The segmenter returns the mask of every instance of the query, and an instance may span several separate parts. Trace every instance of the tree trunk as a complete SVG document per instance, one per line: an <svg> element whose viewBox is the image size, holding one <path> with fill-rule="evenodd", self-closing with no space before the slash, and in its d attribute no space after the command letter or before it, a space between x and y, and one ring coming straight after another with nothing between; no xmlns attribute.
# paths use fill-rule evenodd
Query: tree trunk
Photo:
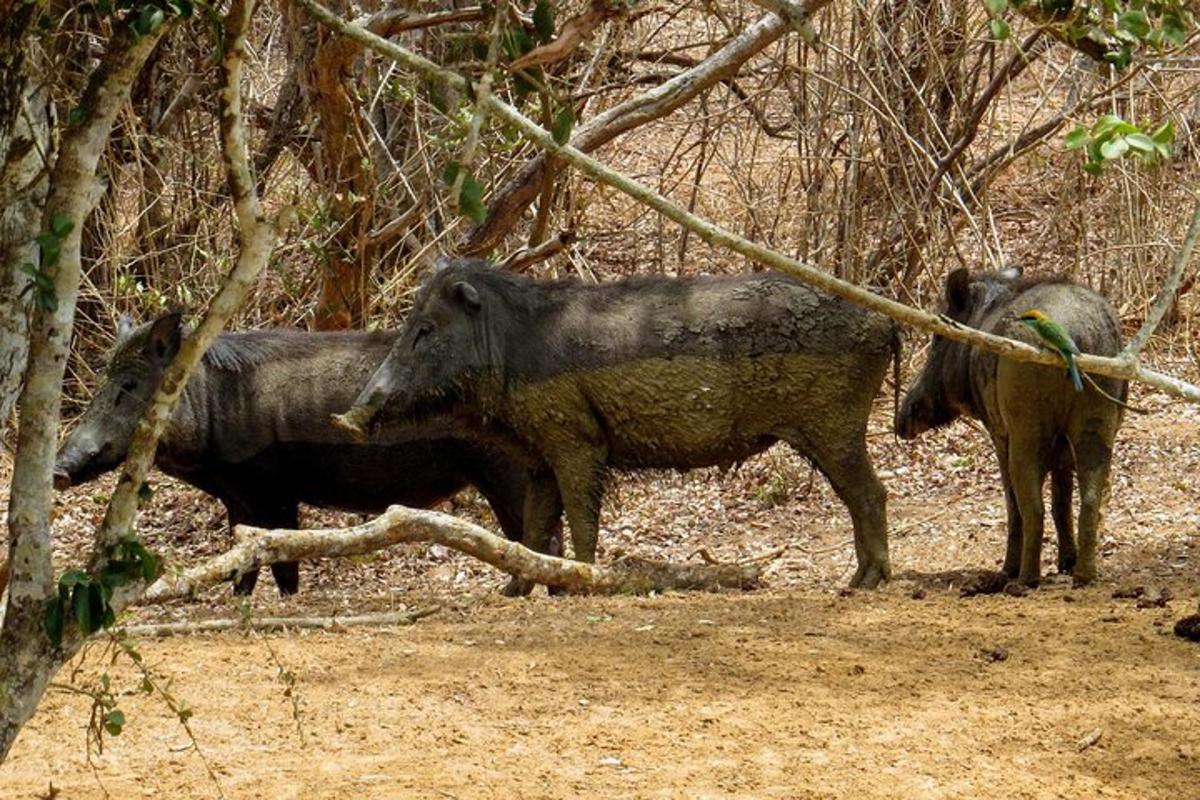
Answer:
<svg viewBox="0 0 1200 800"><path fill-rule="evenodd" d="M118 112L141 65L171 25L164 24L135 43L117 33L103 62L93 75L79 105L85 121L65 133L49 182L49 191L41 217L42 229L50 229L52 220L67 218L74 226L62 240L60 261L53 273L56 307L52 310L35 305L25 381L21 394L18 451L11 486L9 514L9 588L0 636L0 744L0 763L4 760L21 727L30 718L49 681L70 648L56 648L47 637L43 621L47 602L56 595L51 550L50 513L52 497L52 474L61 402L61 391L81 273L80 243L83 224L100 196L95 172Z"/></svg>
<svg viewBox="0 0 1200 800"><path fill-rule="evenodd" d="M369 244L374 215L375 180L355 82L355 65L363 53L361 45L317 26L311 17L293 3L283 0L280 7L287 35L289 53L309 117L316 116L314 131L319 139L319 156L314 159L314 179L324 188L329 206L329 217L337 226L324 253L318 303L314 313L313 328L322 330L362 327L366 317L368 276L373 259ZM349 10L346 1L330 6L340 14Z"/></svg>
<svg viewBox="0 0 1200 800"><path fill-rule="evenodd" d="M45 194L44 161L49 145L49 98L44 85L32 90L27 89L29 71L26 33L36 11L35 4L20 3L15 10L4 14L0 23L0 438L4 434L20 390L28 352L28 324L29 294L24 292L30 278L20 268L27 263L37 264L37 251L33 242L40 220L40 210Z"/></svg>

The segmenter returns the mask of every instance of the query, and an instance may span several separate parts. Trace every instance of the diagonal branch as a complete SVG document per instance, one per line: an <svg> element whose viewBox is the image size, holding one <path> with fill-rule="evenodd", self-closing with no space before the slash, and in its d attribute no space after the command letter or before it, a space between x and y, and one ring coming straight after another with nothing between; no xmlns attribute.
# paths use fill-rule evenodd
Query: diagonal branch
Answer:
<svg viewBox="0 0 1200 800"><path fill-rule="evenodd" d="M691 230L711 245L728 248L764 265L791 274L807 284L925 331L968 343L1014 360L1060 366L1061 360L1057 354L1037 349L1025 343L970 328L945 317L933 315L881 296L840 279L813 266L773 251L706 221L653 191L585 154L572 145L558 145L551 134L507 104L493 97L488 100L493 113L518 129L536 145L569 163L595 179L616 188ZM465 79L404 48L381 39L335 15L312 0L295 0L326 25L409 68L462 89ZM1187 401L1200 403L1200 388L1179 379L1145 368L1132 359L1084 355L1076 358L1080 369L1097 374L1146 383Z"/></svg>
<svg viewBox="0 0 1200 800"><path fill-rule="evenodd" d="M1139 355L1164 317L1174 301L1198 238L1200 238L1200 196L1198 196L1189 227L1182 244L1176 254L1173 266L1150 309L1143 325L1131 339L1121 353L1122 357L1133 358Z"/></svg>
<svg viewBox="0 0 1200 800"><path fill-rule="evenodd" d="M703 62L644 93L610 109L579 128L571 138L571 146L582 152L591 152L626 132L659 118L679 108L718 83L734 76L745 62L784 35L790 28L785 19L768 13ZM492 197L488 219L468 233L462 249L468 253L485 253L495 248L503 237L516 225L522 213L538 195L547 161L545 152L532 158ZM805 4L810 16L832 0L810 0Z"/></svg>

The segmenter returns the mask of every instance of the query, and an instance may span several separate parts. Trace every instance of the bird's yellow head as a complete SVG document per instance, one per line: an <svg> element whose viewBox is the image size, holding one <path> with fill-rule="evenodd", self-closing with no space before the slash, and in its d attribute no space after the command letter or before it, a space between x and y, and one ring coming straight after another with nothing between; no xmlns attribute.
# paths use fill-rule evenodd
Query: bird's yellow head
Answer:
<svg viewBox="0 0 1200 800"><path fill-rule="evenodd" d="M1020 315L1019 319L1024 322L1047 321L1048 317L1041 311L1037 309L1030 309Z"/></svg>

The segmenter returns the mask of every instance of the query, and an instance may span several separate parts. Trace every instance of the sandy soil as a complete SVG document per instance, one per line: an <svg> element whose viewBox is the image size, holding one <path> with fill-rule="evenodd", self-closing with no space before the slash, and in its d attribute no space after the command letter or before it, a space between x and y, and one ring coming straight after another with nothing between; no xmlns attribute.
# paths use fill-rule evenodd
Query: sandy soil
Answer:
<svg viewBox="0 0 1200 800"><path fill-rule="evenodd" d="M70 691L50 691L0 772L0 798L135 796L188 798L511 797L1200 798L1200 647L1171 636L1172 621L1196 610L1200 535L1200 410L1134 395L1156 413L1128 419L1119 442L1116 480L1101 548L1101 584L1083 590L1055 580L1029 597L959 596L961 577L939 571L996 568L1003 554L1004 520L992 452L978 431L961 424L910 446L887 435L888 404L881 397L870 445L889 492L895 581L879 592L841 592L854 564L845 510L804 462L778 449L734 471L621 477L605 504L603 547L681 559L703 547L721 559L743 558L785 544L789 550L767 570L768 588L757 593L639 598L504 600L494 593L505 577L443 548L405 547L365 558L304 566L301 596L280 601L266 575L249 614L321 614L441 604L440 612L409 627L246 636L235 634L143 640L140 652L188 708L200 754L162 700L138 692L141 677L123 657L114 664L97 649L59 681L87 689L107 670L128 725L88 762L85 732L92 701ZM194 491L162 479L141 527L150 545L175 564L216 552L228 543L219 506ZM55 519L62 566L75 558L102 511L109 484L99 483L63 495ZM238 615L227 589L217 589L201 602L139 611L135 621ZM467 496L451 510L487 521L487 508ZM307 522L348 524L357 517L311 512ZM1137 586L1159 602L1113 597ZM1048 534L1046 569L1054 564L1053 536Z"/></svg>

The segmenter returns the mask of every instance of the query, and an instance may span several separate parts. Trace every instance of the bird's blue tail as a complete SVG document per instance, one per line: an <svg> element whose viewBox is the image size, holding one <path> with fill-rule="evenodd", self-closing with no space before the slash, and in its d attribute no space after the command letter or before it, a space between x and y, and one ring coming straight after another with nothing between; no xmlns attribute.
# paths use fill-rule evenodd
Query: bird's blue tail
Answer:
<svg viewBox="0 0 1200 800"><path fill-rule="evenodd" d="M1073 386L1076 392L1082 392L1083 388L1082 379L1073 355L1069 354L1065 354L1067 365L1067 371L1070 377Z"/></svg>

